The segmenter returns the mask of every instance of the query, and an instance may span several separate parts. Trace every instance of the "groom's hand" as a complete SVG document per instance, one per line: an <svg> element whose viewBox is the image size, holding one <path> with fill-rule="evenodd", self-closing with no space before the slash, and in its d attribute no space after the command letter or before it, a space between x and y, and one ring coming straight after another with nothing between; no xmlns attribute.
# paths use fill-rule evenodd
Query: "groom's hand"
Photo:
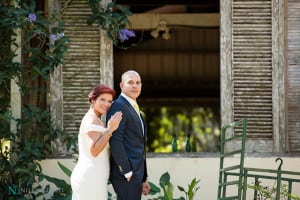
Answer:
<svg viewBox="0 0 300 200"><path fill-rule="evenodd" d="M143 186L142 191L143 195L148 195L148 193L149 193L151 188L148 182L146 180L144 183L143 181Z"/></svg>

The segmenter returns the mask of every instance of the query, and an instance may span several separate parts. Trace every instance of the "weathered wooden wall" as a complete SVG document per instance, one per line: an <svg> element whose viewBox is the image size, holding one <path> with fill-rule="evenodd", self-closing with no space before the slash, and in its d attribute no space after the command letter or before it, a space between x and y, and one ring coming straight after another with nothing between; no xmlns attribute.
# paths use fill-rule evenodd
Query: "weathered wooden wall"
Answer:
<svg viewBox="0 0 300 200"><path fill-rule="evenodd" d="M86 22L87 18L90 13L90 10L87 5L87 1L75 1L65 10L64 17L65 35L70 39L69 48L64 60L64 65L62 69L62 80L63 84L62 88L63 96L63 128L68 133L77 134L81 119L89 106L87 98L88 93L93 86L100 81L100 63L99 59L100 51L100 45L99 28L96 26L88 26Z"/></svg>
<svg viewBox="0 0 300 200"><path fill-rule="evenodd" d="M272 53L272 30L271 1L258 1L254 2L238 1L233 1L233 14L232 21L233 25L232 30L232 53L233 57L232 68L233 90L233 104L234 120L238 120L242 118L248 118L248 127L247 138L268 139L272 138Z"/></svg>
<svg viewBox="0 0 300 200"><path fill-rule="evenodd" d="M107 37L105 32L100 30L98 25L88 26L87 21L88 17L91 12L86 0L79 0L73 1L66 8L66 3L71 1L57 0L56 2L60 9L65 9L63 17L66 37L70 39L68 46L69 48L64 59L64 65L59 67L54 73L51 78L51 107L54 119L58 125L62 127L67 134L77 135L82 117L87 111L89 107L88 97L87 96L93 86L100 83L111 86L113 85L112 54L112 41Z"/></svg>
<svg viewBox="0 0 300 200"><path fill-rule="evenodd" d="M288 67L287 65L288 87L287 97L288 101L288 141L289 151L295 151L300 152L300 0L288 0L288 13L287 20L288 18L287 41L287 59Z"/></svg>
<svg viewBox="0 0 300 200"><path fill-rule="evenodd" d="M285 72L284 51L285 23L284 18L285 16L284 1L276 0L258 0L254 1L236 0L220 1L221 5L221 109L222 111L221 116L223 125L244 118L248 118L247 144L247 151L254 152L282 152L286 150L284 145L286 130L285 100L286 94L284 83Z"/></svg>

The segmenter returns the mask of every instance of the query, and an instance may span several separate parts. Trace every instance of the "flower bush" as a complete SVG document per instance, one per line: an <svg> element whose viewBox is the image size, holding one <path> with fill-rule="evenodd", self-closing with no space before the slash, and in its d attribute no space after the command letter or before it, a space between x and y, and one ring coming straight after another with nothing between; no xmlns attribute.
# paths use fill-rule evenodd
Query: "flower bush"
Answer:
<svg viewBox="0 0 300 200"><path fill-rule="evenodd" d="M16 1L17 6L11 6L5 0L1 0L0 3L1 6L0 11L1 18L0 22L1 32L1 63L1 78L8 80L17 77L19 86L24 87L21 74L23 74L25 69L24 64L18 61L14 62L13 59L16 55L17 49L22 48L22 56L29 58L27 63L35 74L35 78L41 76L47 79L56 66L63 63L63 56L67 49L67 45L68 39L64 37L63 33L64 31L60 13L52 13L50 17L46 19L41 11L35 12L35 4L32 0L30 4L25 1ZM16 31L20 30L22 37L22 42L18 44ZM7 83L2 80L1 83L3 84ZM53 41L53 36L57 36ZM53 25L57 23L57 27Z"/></svg>

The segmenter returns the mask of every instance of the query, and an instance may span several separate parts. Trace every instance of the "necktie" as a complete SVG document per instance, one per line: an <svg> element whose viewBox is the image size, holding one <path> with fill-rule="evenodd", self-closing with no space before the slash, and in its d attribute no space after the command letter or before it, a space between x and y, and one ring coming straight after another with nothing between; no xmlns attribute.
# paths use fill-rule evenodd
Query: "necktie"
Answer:
<svg viewBox="0 0 300 200"><path fill-rule="evenodd" d="M140 111L139 107L137 103L136 102L133 106L139 117L143 128L143 136L144 134L144 126L140 115Z"/></svg>
<svg viewBox="0 0 300 200"><path fill-rule="evenodd" d="M135 103L134 106L134 108L139 115L140 113L139 107L137 103Z"/></svg>

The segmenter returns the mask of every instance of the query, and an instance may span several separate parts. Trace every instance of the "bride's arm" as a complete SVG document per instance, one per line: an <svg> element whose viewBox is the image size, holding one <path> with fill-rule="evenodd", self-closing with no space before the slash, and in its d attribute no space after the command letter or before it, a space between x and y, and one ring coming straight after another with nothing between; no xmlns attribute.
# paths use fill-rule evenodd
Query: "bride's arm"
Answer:
<svg viewBox="0 0 300 200"><path fill-rule="evenodd" d="M104 127L102 132L94 131L89 131L87 135L88 135L89 140L88 144L89 144L91 154L95 157L101 153L103 149L104 149L108 142L110 137L111 137L113 132L117 129L122 118L122 113L120 112L116 112L110 119L108 122L106 130ZM98 124L99 122L93 120L93 123L98 123L94 125L98 125L100 126L102 125Z"/></svg>
<svg viewBox="0 0 300 200"><path fill-rule="evenodd" d="M109 129L104 129L104 131L103 132L93 131L88 132L87 134L90 141L88 142L89 144L90 151L91 155L95 157L99 155L105 147L107 144L112 133Z"/></svg>

